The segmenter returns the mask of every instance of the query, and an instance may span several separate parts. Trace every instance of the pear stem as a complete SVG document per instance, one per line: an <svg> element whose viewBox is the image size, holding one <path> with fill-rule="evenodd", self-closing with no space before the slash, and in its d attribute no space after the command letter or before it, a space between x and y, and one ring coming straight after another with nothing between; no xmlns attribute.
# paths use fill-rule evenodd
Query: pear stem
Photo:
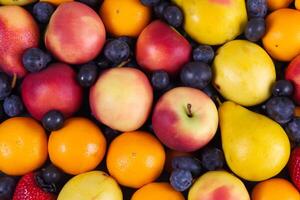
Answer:
<svg viewBox="0 0 300 200"><path fill-rule="evenodd" d="M193 116L191 108L192 108L192 106L189 102L187 105L187 113L188 117L192 117Z"/></svg>

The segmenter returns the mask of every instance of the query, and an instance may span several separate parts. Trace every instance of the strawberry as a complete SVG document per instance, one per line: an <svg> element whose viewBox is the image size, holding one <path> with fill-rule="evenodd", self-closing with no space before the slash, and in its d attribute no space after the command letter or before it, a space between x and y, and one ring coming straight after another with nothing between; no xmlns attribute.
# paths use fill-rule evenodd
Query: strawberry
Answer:
<svg viewBox="0 0 300 200"><path fill-rule="evenodd" d="M288 169L289 167L289 173L292 180L296 187L300 190L300 147L298 147L294 149L291 154Z"/></svg>
<svg viewBox="0 0 300 200"><path fill-rule="evenodd" d="M38 186L36 182L34 173L28 173L22 177L18 183L13 196L13 200L56 200L56 196L55 195L44 191Z"/></svg>

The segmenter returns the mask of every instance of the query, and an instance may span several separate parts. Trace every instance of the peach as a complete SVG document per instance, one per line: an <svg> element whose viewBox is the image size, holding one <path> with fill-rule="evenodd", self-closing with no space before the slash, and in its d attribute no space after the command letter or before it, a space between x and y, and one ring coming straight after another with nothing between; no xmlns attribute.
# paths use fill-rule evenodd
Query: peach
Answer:
<svg viewBox="0 0 300 200"><path fill-rule="evenodd" d="M153 129L158 138L168 147L174 150L182 152L190 152L195 151L206 145L214 136L218 127L218 112L216 107L212 100L206 94L199 90L186 87L178 87L169 91L162 96L157 103L153 111L152 122Z"/></svg>
<svg viewBox="0 0 300 200"><path fill-rule="evenodd" d="M187 40L174 29L169 26L163 22L156 20L147 26L142 32L138 38L137 42L136 55L136 59L139 65L146 70L151 71L159 70L163 70L173 74L179 71L182 67L182 66L188 62L191 56L192 47Z"/></svg>
<svg viewBox="0 0 300 200"><path fill-rule="evenodd" d="M44 115L48 112L52 110L59 110L66 117L70 116L79 109L82 101L82 89L76 80L76 74L74 70L69 66L65 64L60 63L52 64L46 69L36 73L32 73L26 76L22 83L21 89L21 93L24 104L31 115L36 119L41 120Z"/></svg>
<svg viewBox="0 0 300 200"><path fill-rule="evenodd" d="M112 68L102 73L95 84L90 90L90 105L93 115L100 121L111 128L124 132L133 131L141 127L147 119L151 109L153 98L153 92L149 81L144 73L137 69L125 67L121 68Z"/></svg>
<svg viewBox="0 0 300 200"><path fill-rule="evenodd" d="M19 77L23 77L27 73L22 63L22 56L25 50L33 47L37 47L39 42L39 30L37 25L30 13L23 8L18 6L1 6L0 9L0 65L0 69L10 75L16 75Z"/></svg>
<svg viewBox="0 0 300 200"><path fill-rule="evenodd" d="M191 188L188 195L188 200L244 200L251 200L248 192L242 181L233 175L225 171L211 171L206 173L196 180L196 181Z"/></svg>
<svg viewBox="0 0 300 200"><path fill-rule="evenodd" d="M80 64L85 63L95 58L100 52L105 42L105 28L101 19L96 12L89 7L84 4L77 2L69 2L60 5L56 10L52 16L49 23L47 30L45 34L45 44L48 50L56 57L60 60L70 64Z"/></svg>
<svg viewBox="0 0 300 200"><path fill-rule="evenodd" d="M299 105L300 105L300 77L299 79L300 73L300 55L299 55L293 59L290 63L286 69L285 76L285 78L293 83L294 89L294 95L293 97L295 102Z"/></svg>

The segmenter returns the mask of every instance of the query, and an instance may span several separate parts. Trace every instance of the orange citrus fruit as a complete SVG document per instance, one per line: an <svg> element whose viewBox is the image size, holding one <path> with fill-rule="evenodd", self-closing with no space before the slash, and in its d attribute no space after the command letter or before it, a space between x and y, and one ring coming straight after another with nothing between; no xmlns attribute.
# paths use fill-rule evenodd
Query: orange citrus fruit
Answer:
<svg viewBox="0 0 300 200"><path fill-rule="evenodd" d="M63 128L57 131L52 132L50 136L48 144L48 148L50 159L52 163L67 173L75 175L92 170L101 162L105 154L106 148L106 141L101 131L94 123L87 119L83 118L71 118L65 122Z"/></svg>
<svg viewBox="0 0 300 200"><path fill-rule="evenodd" d="M133 132L127 132L120 135L114 139L109 148L107 156L107 167L110 174L122 185L129 187L135 188L139 188L148 183L152 182L158 178L162 171L164 166L165 158L165 152L163 147L159 141L152 135L148 133L139 131Z"/></svg>
<svg viewBox="0 0 300 200"><path fill-rule="evenodd" d="M66 2L71 2L75 0L40 0L40 2L47 2L57 6L58 5L59 5Z"/></svg>
<svg viewBox="0 0 300 200"><path fill-rule="evenodd" d="M23 175L30 172L35 170L43 165L47 158L47 136L44 130L40 124L31 118L27 117L14 117L16 118L11 118L3 122L0 126L0 171L1 171L9 175Z"/></svg>
<svg viewBox="0 0 300 200"><path fill-rule="evenodd" d="M266 17L266 32L263 38L263 43L264 47L271 56L275 59L282 61L289 61L291 60L300 53L300 11L293 9L289 9L285 8L281 9L275 11Z"/></svg>
<svg viewBox="0 0 300 200"><path fill-rule="evenodd" d="M294 1L292 0L267 0L268 9L273 11L274 10L280 9L282 8L286 8Z"/></svg>
<svg viewBox="0 0 300 200"><path fill-rule="evenodd" d="M299 10L300 10L300 0L295 0L295 8Z"/></svg>
<svg viewBox="0 0 300 200"><path fill-rule="evenodd" d="M166 200L185 200L184 196L181 193L174 190L169 183L149 183L138 190L134 193L131 199L132 200L159 200L157 199Z"/></svg>
<svg viewBox="0 0 300 200"><path fill-rule="evenodd" d="M300 195L298 191L291 183L284 179L280 178L274 178L257 184L254 188L252 192L252 200L300 200Z"/></svg>
<svg viewBox="0 0 300 200"><path fill-rule="evenodd" d="M137 37L150 21L151 17L151 9L145 6L138 0L104 0L101 6L100 10L100 14L103 21L108 32L115 36L124 36Z"/></svg>

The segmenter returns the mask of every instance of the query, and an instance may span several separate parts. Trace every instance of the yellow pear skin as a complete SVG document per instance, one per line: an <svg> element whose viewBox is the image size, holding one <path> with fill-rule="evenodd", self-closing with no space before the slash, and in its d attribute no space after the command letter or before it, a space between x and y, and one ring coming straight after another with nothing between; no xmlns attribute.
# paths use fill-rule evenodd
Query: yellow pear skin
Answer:
<svg viewBox="0 0 300 200"><path fill-rule="evenodd" d="M0 4L3 5L16 5L23 6L29 4L30 4L37 1L38 0L0 0Z"/></svg>
<svg viewBox="0 0 300 200"><path fill-rule="evenodd" d="M284 168L288 161L290 154L290 145L289 140L285 132L281 126L272 120L260 114L255 113L233 102L227 101L220 106L219 111L221 134L223 150L225 155L226 162L232 171L239 176L249 181L262 181L270 178L276 175Z"/></svg>

